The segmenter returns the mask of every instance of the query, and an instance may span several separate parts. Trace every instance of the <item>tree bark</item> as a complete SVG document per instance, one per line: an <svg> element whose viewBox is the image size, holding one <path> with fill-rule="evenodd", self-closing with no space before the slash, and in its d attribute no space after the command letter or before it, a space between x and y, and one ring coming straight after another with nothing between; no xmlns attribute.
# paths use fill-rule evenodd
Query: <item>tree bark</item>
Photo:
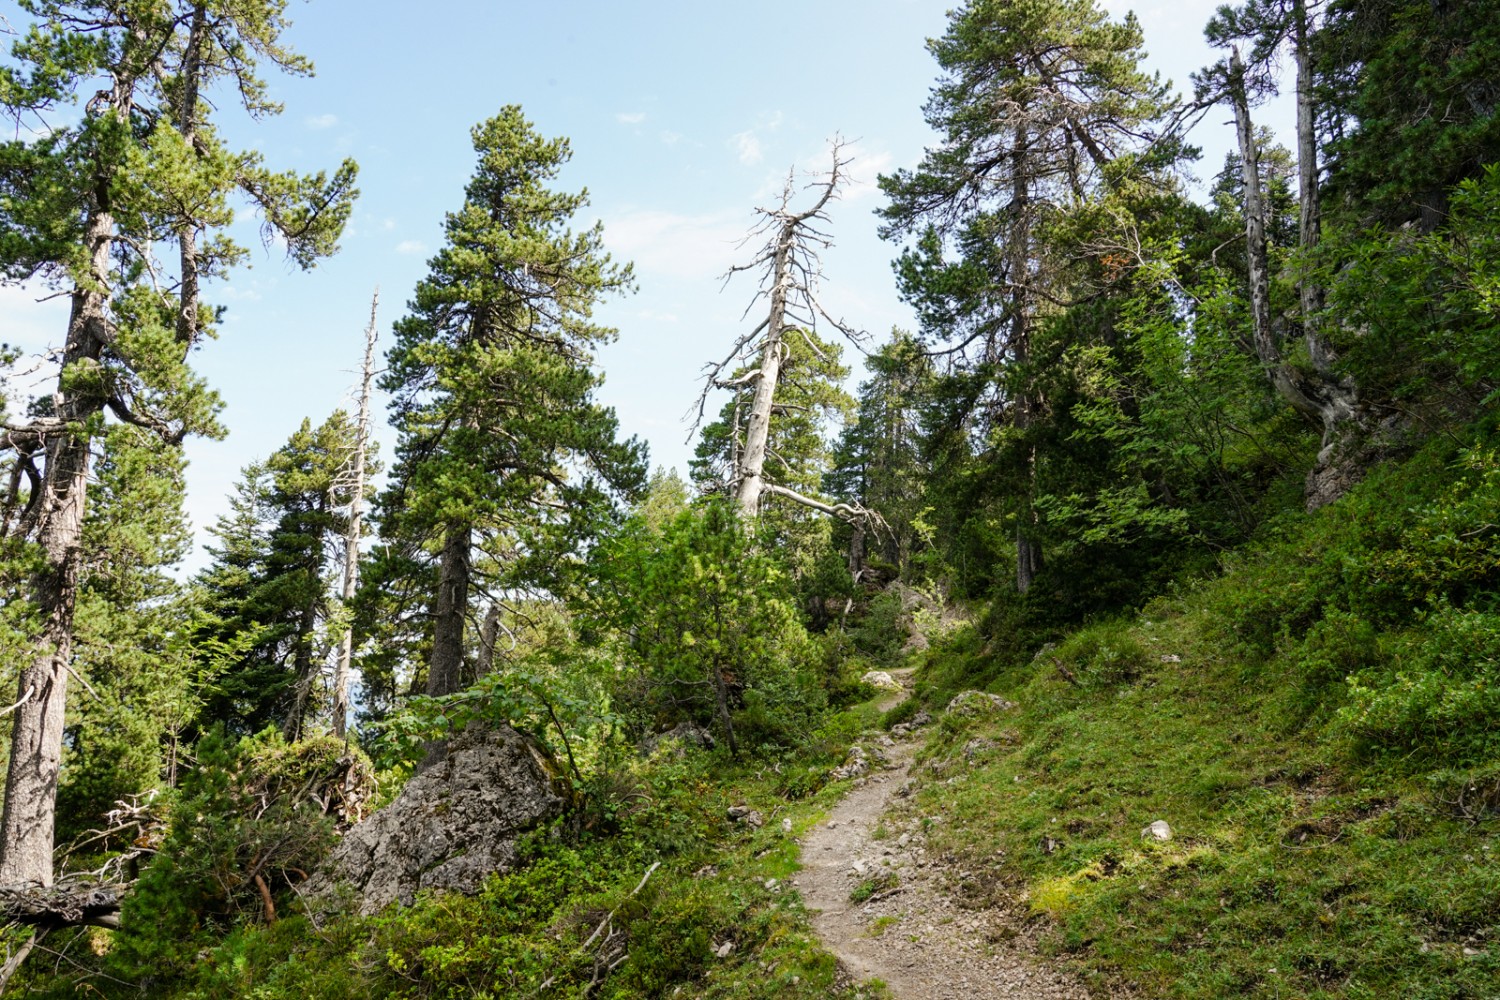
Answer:
<svg viewBox="0 0 1500 1000"><path fill-rule="evenodd" d="M1021 168L1028 153L1028 139L1025 130L1018 130L1013 150L1014 165L1011 210L1015 218L1009 234L1009 277L1013 285L1010 350L1015 365L1023 370L1029 359L1030 318L1033 304L1026 277L1029 271L1030 204L1029 173ZM1017 592L1023 595L1029 591L1041 566L1041 548L1028 533L1036 516L1032 498L1034 493L1036 451L1034 446L1026 444L1025 495L1016 536ZM1029 391L1030 380L1023 375L1028 387L1021 390L1016 397L1015 426L1024 433L1032 424L1036 404Z"/></svg>
<svg viewBox="0 0 1500 1000"><path fill-rule="evenodd" d="M448 528L441 557L439 587L433 604L434 634L428 676L427 695L438 698L458 691L462 686L464 651L464 630L471 573L472 525L462 524Z"/></svg>
<svg viewBox="0 0 1500 1000"><path fill-rule="evenodd" d="M379 288L372 297L370 320L367 328L352 479L350 490L348 526L345 535L342 602L347 613L358 589L360 545L362 531L366 464L369 435L369 414L372 384L375 371L375 348L378 337L377 320ZM349 687L352 663L353 631L352 623L346 623L342 633L333 682L332 707L332 726L335 736L342 738L346 735L349 710Z"/></svg>
<svg viewBox="0 0 1500 1000"><path fill-rule="evenodd" d="M91 271L71 292L71 309L58 389L53 398L61 428L50 433L45 442L45 463L36 515L36 538L44 560L34 579L33 594L42 623L34 658L19 675L18 708L14 711L3 815L0 819L0 885L23 883L52 885L55 808L70 665L91 441L83 426L103 410L105 402L99 394L66 390L66 376L97 364L112 330L105 305L115 220L109 205L109 177L95 177L95 203L85 227L85 244ZM130 115L133 82L117 77L111 93L111 107L122 119Z"/></svg>

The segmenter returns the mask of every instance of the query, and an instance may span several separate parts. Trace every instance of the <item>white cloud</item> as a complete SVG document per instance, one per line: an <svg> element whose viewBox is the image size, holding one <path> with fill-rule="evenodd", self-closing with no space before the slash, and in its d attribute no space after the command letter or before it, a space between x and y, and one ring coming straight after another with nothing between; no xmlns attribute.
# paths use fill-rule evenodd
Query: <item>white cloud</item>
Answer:
<svg viewBox="0 0 1500 1000"><path fill-rule="evenodd" d="M632 112L628 113L622 112L615 115L616 121L622 124L633 125L640 124L646 120L647 116L644 112Z"/></svg>
<svg viewBox="0 0 1500 1000"><path fill-rule="evenodd" d="M407 255L418 255L426 252L426 245L422 242L418 240L404 240L397 244L395 249L398 254Z"/></svg>
<svg viewBox="0 0 1500 1000"><path fill-rule="evenodd" d="M740 163L746 165L753 165L762 161L764 155L762 145L754 130L748 130L731 136L730 143L735 148Z"/></svg>
<svg viewBox="0 0 1500 1000"><path fill-rule="evenodd" d="M621 259L633 261L639 274L709 281L721 277L736 257L737 246L743 239L751 221L742 212L722 212L687 215L652 209L627 209L604 218L605 241L611 252Z"/></svg>
<svg viewBox="0 0 1500 1000"><path fill-rule="evenodd" d="M679 321L678 315L672 312L649 309L644 309L637 312L637 317L644 321L656 323L675 323Z"/></svg>
<svg viewBox="0 0 1500 1000"><path fill-rule="evenodd" d="M683 138L682 134L678 132L669 130L664 130L659 133L659 138L665 145L674 146Z"/></svg>
<svg viewBox="0 0 1500 1000"><path fill-rule="evenodd" d="M335 115L330 113L315 116L311 116L304 119L304 123L309 129L320 130L331 128L338 124L340 119Z"/></svg>
<svg viewBox="0 0 1500 1000"><path fill-rule="evenodd" d="M763 160L765 151L761 136L764 133L776 131L785 119L783 113L779 110L759 115L759 122L751 128L732 135L728 141L729 145L736 150L736 154L741 164L751 166L758 164Z"/></svg>
<svg viewBox="0 0 1500 1000"><path fill-rule="evenodd" d="M848 168L849 180L842 193L843 200L847 202L859 201L879 194L878 179L879 175L890 172L894 162L894 156L890 151L872 152L865 150L858 146L851 146L845 151L853 158Z"/></svg>

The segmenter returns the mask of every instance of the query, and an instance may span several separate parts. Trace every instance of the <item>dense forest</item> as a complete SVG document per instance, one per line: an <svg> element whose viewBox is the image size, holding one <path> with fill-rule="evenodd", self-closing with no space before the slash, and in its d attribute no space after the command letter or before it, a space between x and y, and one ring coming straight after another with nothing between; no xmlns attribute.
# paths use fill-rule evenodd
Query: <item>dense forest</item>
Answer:
<svg viewBox="0 0 1500 1000"><path fill-rule="evenodd" d="M966 0L928 44L937 79L921 109L932 138L918 165L881 175L879 217L915 327L873 336L834 319L819 301L823 257L836 253L829 210L849 181L845 143L760 213L730 280L750 303L735 342L706 346L691 468L653 470L645 447L600 399L599 349L620 335L595 313L637 281L560 176L572 149L513 104L473 127L471 177L443 221L443 244L389 328L373 303L347 302L352 329L370 311L358 405L307 417L280 449L247 462L200 571L185 575L184 439L229 434L216 390L192 366L226 321L213 289L246 260L230 226L248 211L299 270L335 254L358 195L354 161L301 175L224 141L223 117L279 114L266 79L313 69L284 43L286 0L23 0L0 71L0 103L16 128L0 145L0 279L68 302L51 384L0 382L0 663L9 729L0 848L0 993L47 997L866 997L887 989L842 972L789 888L802 842L863 773L866 753L892 731L918 741L899 809L962 898L1009 921L985 941L1076 977L1095 997L1492 997L1500 977L1500 253L1500 5L1488 0L1252 0L1222 7L1204 29L1221 57L1178 94L1145 68L1142 28L1093 0ZM548 807L465 892L427 878L447 857L412 860L416 888L362 907L333 888L355 844L390 858L412 797L458 775L477 743L531 762ZM1296 129L1284 142L1256 117L1274 93L1295 94ZM1232 127L1235 153L1205 165L1193 137ZM388 396L393 453L374 447L375 389ZM880 700L881 671L910 672L909 698ZM890 874L855 886L855 903L900 891Z"/></svg>

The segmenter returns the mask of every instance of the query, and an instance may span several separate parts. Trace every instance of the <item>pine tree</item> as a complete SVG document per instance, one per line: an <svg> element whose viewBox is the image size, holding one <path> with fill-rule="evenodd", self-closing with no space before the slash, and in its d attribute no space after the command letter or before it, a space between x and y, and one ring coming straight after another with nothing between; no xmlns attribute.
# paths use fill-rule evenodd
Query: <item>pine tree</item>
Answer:
<svg viewBox="0 0 1500 1000"><path fill-rule="evenodd" d="M288 740L298 739L315 707L317 685L333 639L325 630L333 608L331 582L346 530L349 483L344 474L355 452L357 431L348 414L338 410L316 429L306 419L284 446L264 461L247 466L231 500L231 510L210 530L218 540L213 562L196 580L201 605L211 615L200 641L214 640L205 647L214 654L223 643L243 646L243 652L219 674L203 706L200 727L222 722L231 732L248 735L274 723Z"/></svg>
<svg viewBox="0 0 1500 1000"><path fill-rule="evenodd" d="M587 203L587 194L558 192L548 186L571 156L567 140L541 138L516 106L510 106L472 131L478 165L459 210L446 216L446 245L430 260L430 273L416 288L407 316L397 323L382 387L393 395L392 416L400 434L393 477L379 504L385 564L422 576L430 631L426 691L435 697L457 691L473 676L464 630L482 579L494 601L509 589L545 582L596 527L611 488L639 490L645 478L641 446L618 441L615 414L593 398L601 377L593 365L593 351L615 334L591 319L597 301L631 288L631 272L604 253L599 224L576 234L566 226ZM390 586L378 571L371 579Z"/></svg>
<svg viewBox="0 0 1500 1000"><path fill-rule="evenodd" d="M1038 518L1034 507L1037 431L1046 404L1033 380L1033 344L1039 323L1070 301L1063 260L1047 242L1045 232L1056 216L1107 182L1112 164L1144 146L1153 122L1166 108L1165 87L1139 69L1143 36L1133 15L1112 23L1093 0L975 0L951 13L947 32L928 44L944 73L923 111L942 139L915 169L880 178L890 202L882 211L887 239L917 238L897 264L903 295L918 308L924 342L938 342L959 376L950 398L963 428L954 428L953 441L999 436L1010 452L1017 590L1026 592L1042 565Z"/></svg>
<svg viewBox="0 0 1500 1000"><path fill-rule="evenodd" d="M56 393L31 418L0 430L0 451L12 471L0 518L13 538L34 545L38 558L26 584L37 622L32 638L33 662L20 675L0 841L0 883L51 883L54 805L83 551L81 542L92 445L108 415L176 443L189 433L215 433L216 400L185 362L209 331L218 313L202 299L202 284L242 260L246 253L226 236L236 192L257 206L269 233L281 234L291 259L305 268L332 251L351 207L355 167L347 162L332 177L270 172L257 154L226 149L212 123L207 93L221 85L254 117L278 112L256 70L262 61L294 74L309 73L311 64L280 43L285 0L254 0L239 4L153 0L133 4L28 0L22 8L34 18L0 72L0 102L9 114L40 125L32 136L0 143L0 272L8 279L42 278L63 290L71 304ZM155 258L153 246L177 251L171 270Z"/></svg>

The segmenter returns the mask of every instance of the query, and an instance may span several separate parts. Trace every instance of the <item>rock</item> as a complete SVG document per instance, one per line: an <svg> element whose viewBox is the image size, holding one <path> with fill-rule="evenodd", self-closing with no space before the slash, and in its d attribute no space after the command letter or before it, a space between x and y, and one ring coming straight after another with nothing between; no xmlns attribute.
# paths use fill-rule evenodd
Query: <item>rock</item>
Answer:
<svg viewBox="0 0 1500 1000"><path fill-rule="evenodd" d="M737 805L728 807L727 814L729 819L737 823L741 823L750 827L758 829L764 825L764 818L761 813L747 806Z"/></svg>
<svg viewBox="0 0 1500 1000"><path fill-rule="evenodd" d="M714 953L718 959L723 959L728 958L733 952L735 947L733 940L727 940L722 943L717 945Z"/></svg>
<svg viewBox="0 0 1500 1000"><path fill-rule="evenodd" d="M790 818L784 818L781 824L781 828L784 835L791 835L793 829L793 825Z"/></svg>
<svg viewBox="0 0 1500 1000"><path fill-rule="evenodd" d="M901 684L891 676L888 672L871 670L867 672L861 677L861 681L874 687L881 689L899 691L904 690Z"/></svg>
<svg viewBox="0 0 1500 1000"><path fill-rule="evenodd" d="M864 775L870 770L870 763L869 756L861 745L855 744L850 750L844 764L832 770L829 775L831 780L841 780Z"/></svg>
<svg viewBox="0 0 1500 1000"><path fill-rule="evenodd" d="M1173 836L1172 829L1165 820L1157 820L1141 830L1141 839L1152 839L1162 842L1170 841Z"/></svg>
<svg viewBox="0 0 1500 1000"><path fill-rule="evenodd" d="M392 903L411 906L419 890L433 889L475 894L490 874L509 871L517 861L516 842L520 836L560 815L568 804L567 784L558 766L538 743L509 727L490 729L473 727L452 739L443 760L412 777L393 803L352 828L306 885L305 896L329 909L337 908L342 894L349 893L360 915L370 916Z"/></svg>
<svg viewBox="0 0 1500 1000"><path fill-rule="evenodd" d="M691 722L683 722L663 732L649 735L639 744L643 756L652 756L666 745L674 745L679 749L690 746L706 750L713 749L716 745L715 738L708 729Z"/></svg>
<svg viewBox="0 0 1500 1000"><path fill-rule="evenodd" d="M962 752L964 757L968 760L972 760L975 755L992 748L996 745L990 740L977 737L968 741L964 746Z"/></svg>
<svg viewBox="0 0 1500 1000"><path fill-rule="evenodd" d="M924 709L917 712L908 723L913 728L919 728L928 725L932 722L932 716Z"/></svg>
<svg viewBox="0 0 1500 1000"><path fill-rule="evenodd" d="M994 714L1015 708L1015 704L997 695L973 690L968 690L956 695L950 702L947 708L947 714L965 718Z"/></svg>
<svg viewBox="0 0 1500 1000"><path fill-rule="evenodd" d="M1181 657L1176 654L1162 654L1160 657L1160 662L1171 664L1178 664L1182 662Z"/></svg>

